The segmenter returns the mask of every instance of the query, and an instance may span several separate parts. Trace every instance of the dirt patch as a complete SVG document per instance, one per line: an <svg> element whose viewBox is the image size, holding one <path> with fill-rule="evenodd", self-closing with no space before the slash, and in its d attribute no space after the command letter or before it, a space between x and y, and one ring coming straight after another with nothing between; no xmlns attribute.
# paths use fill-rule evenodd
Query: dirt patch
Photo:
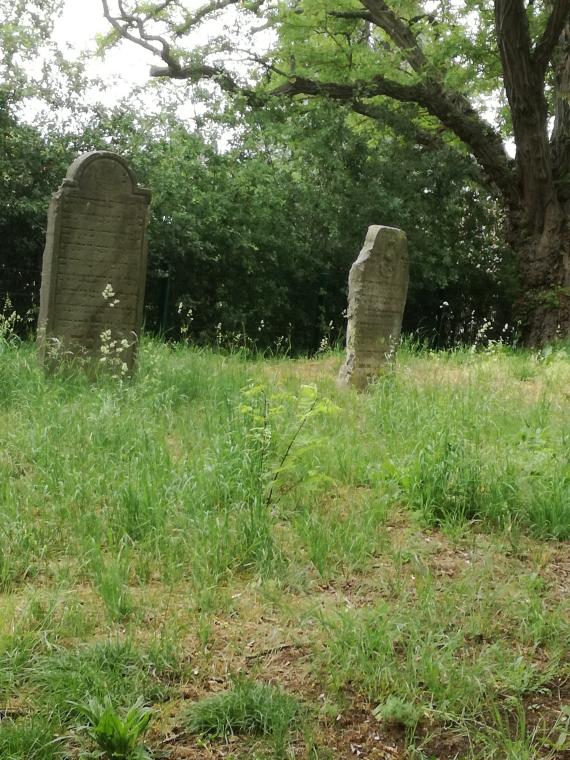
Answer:
<svg viewBox="0 0 570 760"><path fill-rule="evenodd" d="M548 584L550 593L562 601L567 603L570 598L570 544L562 543L549 550L547 555L544 559L544 563L540 571L540 575Z"/></svg>
<svg viewBox="0 0 570 760"><path fill-rule="evenodd" d="M570 713L563 712L562 708L570 709L570 680L557 680L556 680L541 689L539 693L529 695L524 701L526 722L528 733L536 732L545 737L548 743L555 746L557 742L564 738L564 732L570 732ZM562 748L558 750L555 756L557 760L570 760L570 744L567 737Z"/></svg>
<svg viewBox="0 0 570 760"><path fill-rule="evenodd" d="M365 703L359 704L355 701L349 708L340 712L336 718L320 727L317 742L318 746L328 749L334 758L360 758L374 760L403 760L407 756L403 745L404 739L403 733L397 730L389 731L376 720L372 712L373 706Z"/></svg>

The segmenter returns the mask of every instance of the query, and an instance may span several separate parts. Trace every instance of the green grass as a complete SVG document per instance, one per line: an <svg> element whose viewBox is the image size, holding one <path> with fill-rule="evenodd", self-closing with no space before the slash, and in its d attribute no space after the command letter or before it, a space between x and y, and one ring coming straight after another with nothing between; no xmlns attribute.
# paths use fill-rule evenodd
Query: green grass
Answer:
<svg viewBox="0 0 570 760"><path fill-rule="evenodd" d="M0 344L0 717L0 757L12 758L84 757L91 750L78 706L109 701L121 716L135 703L153 707L153 719L146 743L150 752L187 746L191 751L239 732L230 757L352 757L354 745L369 753L379 740L414 758L554 757L566 749L570 637L569 581L570 497L570 354L564 349L538 355L495 347L482 355L467 350L436 354L403 346L396 367L365 394L338 391L335 382L340 353L313 360L255 359L145 341L133 379L88 378L76 369L46 376L39 370L33 346Z"/></svg>
<svg viewBox="0 0 570 760"><path fill-rule="evenodd" d="M302 710L298 701L280 688L269 684L259 683L241 678L234 682L231 689L203 699L190 706L186 716L186 728L191 733L207 737L220 737L226 739L234 735L258 735L271 737L274 757L284 757L287 738L294 730L302 727Z"/></svg>

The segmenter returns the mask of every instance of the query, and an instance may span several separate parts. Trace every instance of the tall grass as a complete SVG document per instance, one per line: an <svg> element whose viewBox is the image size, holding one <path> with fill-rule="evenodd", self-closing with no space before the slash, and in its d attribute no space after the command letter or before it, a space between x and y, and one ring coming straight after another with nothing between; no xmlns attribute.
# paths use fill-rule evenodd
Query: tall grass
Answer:
<svg viewBox="0 0 570 760"><path fill-rule="evenodd" d="M311 649L311 667L332 700L356 692L384 726L402 726L410 744L420 749L434 726L452 726L483 746L500 732L507 748L506 704L520 706L567 670L570 636L557 586L540 575L570 537L569 357L563 349L542 357L505 351L432 353L403 347L396 367L365 394L338 391L334 381L341 355L329 354L317 361L263 360L144 341L137 374L132 379L88 378L76 369L45 377L30 345L0 344L0 708L7 712L0 726L1 757L52 758L85 751L76 705L110 699L120 712L143 698L145 704L177 701L189 686L205 697L211 673L228 680L221 663L243 656L244 647L261 640L266 619L285 637L298 618ZM441 581L429 550L430 535L446 536L453 550L474 557L468 568ZM286 756L296 732L278 730L272 752ZM254 599L255 620L242 633L240 599ZM534 730L508 740L528 748L539 741ZM501 575L502 563L513 576Z"/></svg>

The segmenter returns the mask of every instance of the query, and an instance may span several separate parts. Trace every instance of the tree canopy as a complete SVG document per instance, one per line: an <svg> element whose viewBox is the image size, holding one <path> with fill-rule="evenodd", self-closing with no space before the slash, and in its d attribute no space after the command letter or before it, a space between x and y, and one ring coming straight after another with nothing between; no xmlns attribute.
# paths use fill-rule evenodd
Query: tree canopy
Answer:
<svg viewBox="0 0 570 760"><path fill-rule="evenodd" d="M570 332L570 285L568 209L568 173L570 122L568 99L570 66L568 53L570 0L539 0L526 4L521 0L468 1L366 0L291 0L287 2L244 0L213 0L196 9L179 0L148 2L102 0L103 10L112 27L107 43L124 37L162 61L150 69L153 76L199 82L209 79L231 95L240 94L255 109L277 96L319 97L340 102L386 128L414 135L418 143L435 147L442 142L473 157L479 169L479 181L497 195L506 210L508 240L517 253L523 295L519 305L519 317L526 342L536 344ZM254 43L259 34L269 34L268 50ZM513 139L517 155L511 159L504 146ZM244 61L252 66L245 72ZM495 112L488 121L489 108Z"/></svg>

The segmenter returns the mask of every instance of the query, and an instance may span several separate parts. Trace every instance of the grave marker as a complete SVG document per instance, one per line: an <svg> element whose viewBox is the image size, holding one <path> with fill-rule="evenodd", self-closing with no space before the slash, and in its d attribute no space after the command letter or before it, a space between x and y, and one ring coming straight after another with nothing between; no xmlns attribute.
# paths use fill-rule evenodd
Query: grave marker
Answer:
<svg viewBox="0 0 570 760"><path fill-rule="evenodd" d="M393 358L399 341L409 279L408 268L407 240L404 231L394 228L375 225L369 227L363 248L351 268L349 276L348 317L346 359L339 373L339 385L356 387L360 391L381 374Z"/></svg>
<svg viewBox="0 0 570 760"><path fill-rule="evenodd" d="M95 151L81 156L72 163L60 188L52 197L48 213L47 239L44 251L38 325L38 347L41 361L47 366L53 366L66 359L79 358L108 365L124 373L133 369L142 320L147 253L146 229L150 191L138 187L128 164L122 157L108 151Z"/></svg>

